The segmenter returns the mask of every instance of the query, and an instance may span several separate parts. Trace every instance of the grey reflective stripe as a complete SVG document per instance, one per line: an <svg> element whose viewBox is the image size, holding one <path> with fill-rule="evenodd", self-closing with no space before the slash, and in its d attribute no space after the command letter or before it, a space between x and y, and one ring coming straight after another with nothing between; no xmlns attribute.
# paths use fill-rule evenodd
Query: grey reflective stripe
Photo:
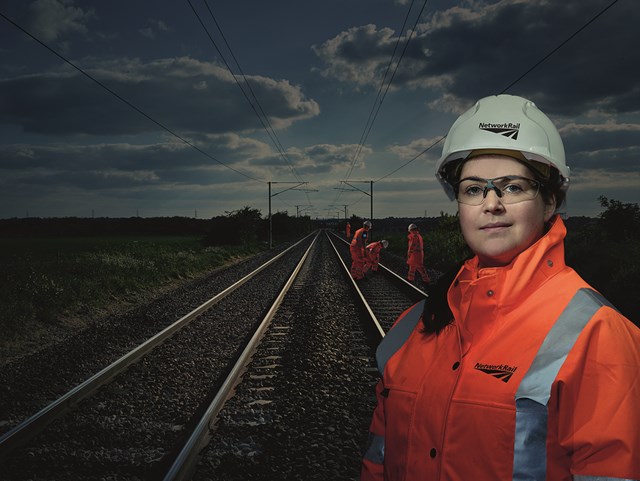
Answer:
<svg viewBox="0 0 640 481"><path fill-rule="evenodd" d="M546 477L546 448L547 426L547 407L527 398L516 399L516 419L514 453L513 481L544 481Z"/></svg>
<svg viewBox="0 0 640 481"><path fill-rule="evenodd" d="M559 371L583 329L598 310L604 305L610 305L602 296L590 289L583 288L578 290L556 321L544 340L529 369L522 380L515 395L516 407L516 419L514 451L513 480L545 481L546 477L546 447L548 410L547 405L551 392L551 387Z"/></svg>
<svg viewBox="0 0 640 481"><path fill-rule="evenodd" d="M603 476L586 476L577 475L573 476L574 481L637 481L625 478L601 477Z"/></svg>
<svg viewBox="0 0 640 481"><path fill-rule="evenodd" d="M366 452L363 458L377 464L383 464L384 460L384 448L385 440L384 436L372 434L370 431L368 439L368 447Z"/></svg>
<svg viewBox="0 0 640 481"><path fill-rule="evenodd" d="M391 329L380 342L376 351L376 360L379 372L383 376L385 366L388 361L402 346L407 340L413 331L418 322L420 321L424 307L424 300L418 303L398 322Z"/></svg>
<svg viewBox="0 0 640 481"><path fill-rule="evenodd" d="M590 289L583 288L578 290L548 333L539 350L532 364L520 384L515 399L525 397L536 401L546 406L550 396L551 386L567 356L584 327L598 310L604 305L610 305L602 296Z"/></svg>

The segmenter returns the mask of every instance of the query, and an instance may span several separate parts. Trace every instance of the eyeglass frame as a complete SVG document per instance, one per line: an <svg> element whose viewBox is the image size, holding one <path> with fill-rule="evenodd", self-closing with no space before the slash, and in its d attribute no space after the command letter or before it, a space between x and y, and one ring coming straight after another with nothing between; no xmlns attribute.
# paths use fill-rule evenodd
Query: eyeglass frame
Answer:
<svg viewBox="0 0 640 481"><path fill-rule="evenodd" d="M538 180L516 175L507 175L489 179L475 176L466 177L458 181L453 185L456 199L458 202L467 205L478 206L483 204L490 189L493 190L498 198L506 204L514 204L530 200L535 200L544 184ZM504 192L499 187L494 184L494 181L502 179L515 180L524 180L530 182L536 189L535 193L532 197L516 200L515 202L505 201ZM459 200L459 188L461 183L468 180L474 180L480 182L485 182L481 200L478 204L471 204ZM505 199L514 199L508 193Z"/></svg>

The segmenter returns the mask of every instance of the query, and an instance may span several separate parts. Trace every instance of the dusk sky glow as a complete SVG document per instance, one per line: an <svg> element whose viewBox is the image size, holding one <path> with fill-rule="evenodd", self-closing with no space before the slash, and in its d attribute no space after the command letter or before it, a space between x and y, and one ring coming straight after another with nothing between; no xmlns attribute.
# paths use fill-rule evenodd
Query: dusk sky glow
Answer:
<svg viewBox="0 0 640 481"><path fill-rule="evenodd" d="M504 92L529 98L556 123L563 138L572 174L567 206L568 216L597 216L601 211L599 195L631 204L640 202L640 55L639 2L630 0L510 0L490 1L412 0L233 1L186 0L178 2L137 1L7 0L0 8L0 218L175 216L207 218L249 206L268 214L268 184L272 182L272 210L316 217L370 216L369 189L373 181L374 218L431 216L457 212L434 177L434 165L442 150L441 140L456 117L481 97Z"/></svg>

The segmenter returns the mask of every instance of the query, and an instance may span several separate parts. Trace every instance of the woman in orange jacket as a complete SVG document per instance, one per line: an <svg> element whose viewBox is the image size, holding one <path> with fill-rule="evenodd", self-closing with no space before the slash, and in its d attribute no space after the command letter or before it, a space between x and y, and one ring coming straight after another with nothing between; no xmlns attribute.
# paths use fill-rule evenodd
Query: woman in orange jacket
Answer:
<svg viewBox="0 0 640 481"><path fill-rule="evenodd" d="M378 403L371 423L369 445L362 464L361 480L499 481L516 480L549 481L640 480L640 329L623 316L564 262L565 225L555 211L563 203L569 179L562 142L554 124L531 102L517 96L501 95L482 99L452 125L437 165L437 176L450 196L458 202L460 226L464 237L474 254L439 291L433 288L428 299L405 311L379 345L376 357L382 377L376 389ZM511 136L501 135L509 128Z"/></svg>

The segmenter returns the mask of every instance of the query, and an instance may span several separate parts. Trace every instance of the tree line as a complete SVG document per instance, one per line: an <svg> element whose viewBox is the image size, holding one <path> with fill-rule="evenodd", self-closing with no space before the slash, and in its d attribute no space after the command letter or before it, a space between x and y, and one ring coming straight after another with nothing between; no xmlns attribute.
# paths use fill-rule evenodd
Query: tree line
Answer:
<svg viewBox="0 0 640 481"><path fill-rule="evenodd" d="M277 212L269 218L263 216L260 210L247 206L209 219L177 217L139 218L17 218L0 220L0 237L95 236L122 235L185 235L200 236L204 246L243 245L262 245L268 247L271 238L273 245L297 239L319 228L332 228L344 233L345 221L312 219L308 216L289 216L287 212ZM601 196L599 200L603 210L596 218L567 218L568 234L565 242L567 263L635 323L640 325L640 206L636 203L625 203ZM406 226L412 222L418 225L425 238L425 266L446 273L470 254L460 232L456 215L441 213L440 217L416 219L375 219L372 239L379 240L385 237L390 241L389 249L400 255L406 255ZM360 227L365 219L353 215L349 220L353 232Z"/></svg>

